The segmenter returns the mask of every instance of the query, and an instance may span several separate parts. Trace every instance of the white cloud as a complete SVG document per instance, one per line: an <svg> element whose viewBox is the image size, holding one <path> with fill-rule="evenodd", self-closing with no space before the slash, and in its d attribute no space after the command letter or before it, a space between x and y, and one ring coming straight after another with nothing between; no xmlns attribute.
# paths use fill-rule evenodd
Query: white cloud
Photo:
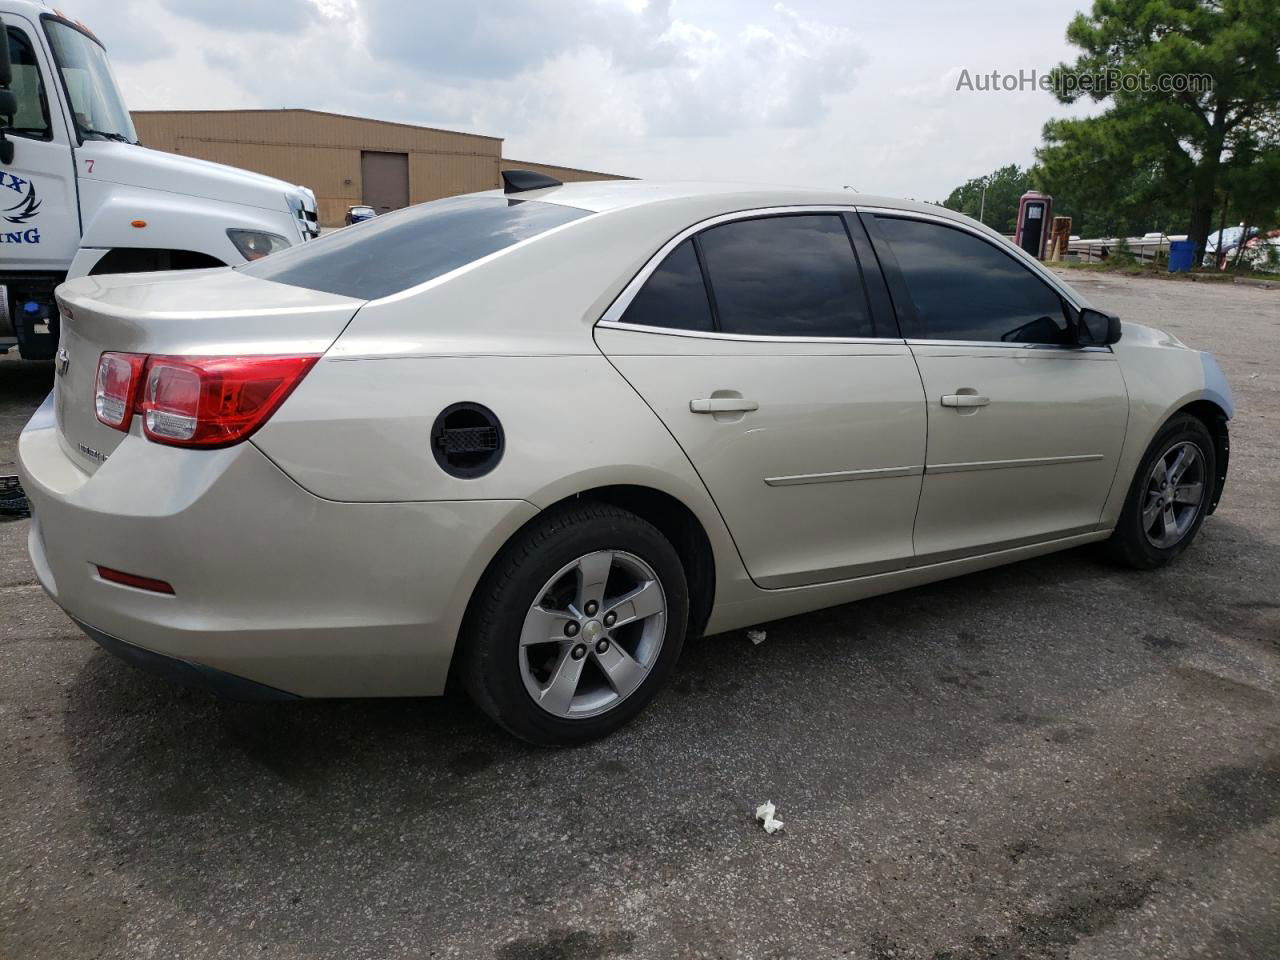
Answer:
<svg viewBox="0 0 1280 960"><path fill-rule="evenodd" d="M308 0L270 0L264 3L260 0L161 0L161 5L171 13L211 27L245 31L289 34L302 30L318 16L318 8Z"/></svg>
<svg viewBox="0 0 1280 960"><path fill-rule="evenodd" d="M106 42L129 103L133 108L307 107L506 136L508 155L650 177L713 177L833 185L928 199L940 198L961 181L1009 162L1028 163L1045 119L1070 112L1043 92L982 94L954 90L959 71L1046 69L1071 54L1063 35L1078 0L995 0L980 11L939 0L869 6L832 0L652 0L511 0L497 4L444 0L61 0L68 12L87 21Z"/></svg>

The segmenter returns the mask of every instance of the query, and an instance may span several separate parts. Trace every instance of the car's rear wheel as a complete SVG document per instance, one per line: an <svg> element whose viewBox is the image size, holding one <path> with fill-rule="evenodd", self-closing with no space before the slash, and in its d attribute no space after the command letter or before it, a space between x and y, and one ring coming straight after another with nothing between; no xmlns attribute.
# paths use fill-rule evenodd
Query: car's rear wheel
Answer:
<svg viewBox="0 0 1280 960"><path fill-rule="evenodd" d="M587 502L549 511L520 533L488 569L473 599L459 653L459 677L477 704L511 733L538 745L567 745L605 736L635 716L662 687L678 659L687 627L688 599L684 571L677 552L656 528L637 516L614 506Z"/></svg>
<svg viewBox="0 0 1280 960"><path fill-rule="evenodd" d="M1212 438L1203 422L1191 415L1180 415L1170 420L1152 441L1136 473L1115 531L1107 544L1112 556L1121 562L1140 569L1152 569L1166 564L1187 549L1204 521L1211 498L1211 486L1216 475L1215 450Z"/></svg>

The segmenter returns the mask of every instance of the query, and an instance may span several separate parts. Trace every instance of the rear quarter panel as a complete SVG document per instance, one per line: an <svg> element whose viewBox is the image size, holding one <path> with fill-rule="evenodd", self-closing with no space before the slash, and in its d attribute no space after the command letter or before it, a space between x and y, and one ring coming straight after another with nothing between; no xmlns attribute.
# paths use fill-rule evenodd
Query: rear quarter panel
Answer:
<svg viewBox="0 0 1280 960"><path fill-rule="evenodd" d="M645 486L671 495L695 513L711 541L717 569L717 596L751 588L732 539L697 473L662 423L594 345L592 326L621 288L662 243L685 225L685 213L647 210L597 214L416 289L367 304L307 378L252 441L302 487L322 498L339 501L388 502L522 499L542 508L594 487L622 484ZM458 402L480 403L493 411L503 426L505 445L499 465L481 478L459 479L443 472L431 449L431 427L443 408Z"/></svg>
<svg viewBox="0 0 1280 960"><path fill-rule="evenodd" d="M675 497L695 514L710 538L722 587L746 577L728 532L694 469L658 419L602 355L540 356L536 357L448 356L323 361L252 441L307 491L329 500L353 502L396 502L522 499L541 509L591 488L619 484L644 485ZM438 413L450 404L466 401L489 407L502 423L505 443L501 460L489 474L471 480L445 474L431 452L431 430Z"/></svg>

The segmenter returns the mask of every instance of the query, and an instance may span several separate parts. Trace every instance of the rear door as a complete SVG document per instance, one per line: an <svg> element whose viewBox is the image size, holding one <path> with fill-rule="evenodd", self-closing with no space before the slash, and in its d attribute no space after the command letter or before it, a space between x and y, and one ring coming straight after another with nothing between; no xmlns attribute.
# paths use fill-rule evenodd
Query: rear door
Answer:
<svg viewBox="0 0 1280 960"><path fill-rule="evenodd" d="M722 513L753 579L763 587L784 587L840 579L902 568L911 561L911 528L919 495L925 440L923 396L915 364L890 315L887 296L860 224L833 209L789 210L722 217L673 239L619 297L596 329L597 344L669 428L695 466Z"/></svg>
<svg viewBox="0 0 1280 960"><path fill-rule="evenodd" d="M880 212L864 214L925 388L928 416L926 467L914 537L918 564L1094 531L1117 469L1127 423L1128 396L1119 365L1110 347L1073 347L1073 310L1060 291L994 238L951 222L916 214Z"/></svg>

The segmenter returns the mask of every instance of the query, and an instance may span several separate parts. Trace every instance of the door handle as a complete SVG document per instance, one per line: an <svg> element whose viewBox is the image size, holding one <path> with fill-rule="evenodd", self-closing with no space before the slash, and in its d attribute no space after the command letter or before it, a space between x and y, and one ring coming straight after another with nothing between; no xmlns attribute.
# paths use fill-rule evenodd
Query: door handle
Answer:
<svg viewBox="0 0 1280 960"><path fill-rule="evenodd" d="M702 414L710 414L732 412L749 412L757 410L759 406L758 402L737 397L714 397L691 400L689 406L690 412Z"/></svg>
<svg viewBox="0 0 1280 960"><path fill-rule="evenodd" d="M941 405L945 407L966 408L982 407L988 405L990 401L989 397L972 394L960 394L958 395L945 395L941 397Z"/></svg>

